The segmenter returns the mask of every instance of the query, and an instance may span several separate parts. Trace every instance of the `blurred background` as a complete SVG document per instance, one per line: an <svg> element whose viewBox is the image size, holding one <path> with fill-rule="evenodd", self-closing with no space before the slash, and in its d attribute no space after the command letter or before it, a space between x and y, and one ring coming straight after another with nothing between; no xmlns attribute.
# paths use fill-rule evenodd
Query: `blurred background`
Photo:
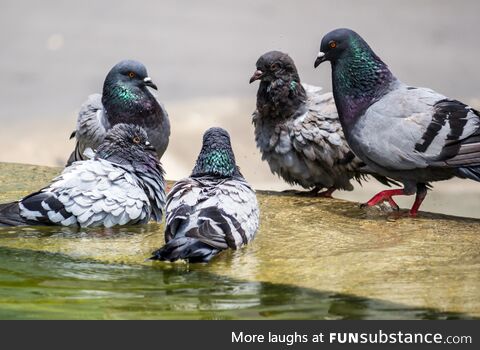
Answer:
<svg viewBox="0 0 480 350"><path fill-rule="evenodd" d="M0 23L0 73L2 80L0 87L0 161L62 166L75 144L68 138L75 125L76 113L89 94L101 91L104 77L110 68L121 59L130 58L142 61L159 88L158 97L166 106L172 125L171 141L163 162L169 179L177 179L189 175L200 147L203 131L211 126L222 126L230 131L237 160L245 176L256 188L282 190L290 187L271 174L255 147L251 120L258 83L248 84L258 57L265 52L274 49L288 52L296 62L302 81L330 89L330 68L327 64L314 71L313 64L323 34L337 27L350 27L360 33L400 79L412 85L426 86L480 108L480 26L479 22L480 2L476 0L450 1L446 0L392 1L373 0L293 1L248 0L236 1L205 0L201 1L124 1L120 0L86 1L39 1L1 0ZM480 217L480 184L462 179L435 184L435 189L425 202L424 210L467 216ZM336 197L364 202L382 187L372 181L352 192L337 193ZM413 197L399 201L405 207L412 205Z"/></svg>

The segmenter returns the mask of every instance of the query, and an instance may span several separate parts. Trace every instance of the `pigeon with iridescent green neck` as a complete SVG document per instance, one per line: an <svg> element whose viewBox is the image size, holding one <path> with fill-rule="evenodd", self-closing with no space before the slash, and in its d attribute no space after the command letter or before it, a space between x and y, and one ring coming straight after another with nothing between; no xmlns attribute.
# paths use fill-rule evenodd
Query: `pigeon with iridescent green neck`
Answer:
<svg viewBox="0 0 480 350"><path fill-rule="evenodd" d="M153 253L152 260L162 260L173 261L181 259L191 262L208 262L221 251L227 249L237 249L251 241L254 237L259 224L259 210L255 192L245 180L237 167L231 145L229 134L222 128L211 128L204 133L202 148L190 177L179 181L175 184L167 196L165 240L166 244L161 248Z"/></svg>
<svg viewBox="0 0 480 350"><path fill-rule="evenodd" d="M348 142L354 153L376 172L402 182L405 188L382 191L365 204L371 206L387 200L393 207L399 209L392 196L417 194L410 213L414 217L426 195L429 182L445 180L455 177L468 178L480 182L480 112L459 101L447 97L430 89L413 87L405 84L397 79L382 60L373 51L362 37L350 29L337 29L325 35L321 41L320 52L315 62L315 67L325 61L331 61L333 92L341 123Z"/></svg>
<svg viewBox="0 0 480 350"><path fill-rule="evenodd" d="M170 124L167 112L159 101L153 96L147 87L158 89L148 75L145 67L141 62L130 60L124 60L115 65L110 71L104 80L103 94L94 94L89 96L87 100L81 107L77 121L77 127L70 137L76 137L76 146L68 161L68 165L75 161L86 159L83 153L87 148L96 149L102 142L108 130L116 124L123 123L138 125L146 130L149 140L157 152L159 159L163 155L168 145L170 133Z"/></svg>
<svg viewBox="0 0 480 350"><path fill-rule="evenodd" d="M389 181L375 174L367 169L362 161L352 153L345 139L337 113L332 93L322 93L320 88L301 83L295 64L288 54L278 51L270 51L261 56L256 63L256 70L250 81L260 80L257 96L256 110L253 114L256 143L262 154L262 159L267 161L272 172L285 180L288 184L299 185L311 191L306 194L329 197L336 189L353 190L351 179L361 180L367 174L372 175L385 184ZM322 188L327 190L319 193Z"/></svg>

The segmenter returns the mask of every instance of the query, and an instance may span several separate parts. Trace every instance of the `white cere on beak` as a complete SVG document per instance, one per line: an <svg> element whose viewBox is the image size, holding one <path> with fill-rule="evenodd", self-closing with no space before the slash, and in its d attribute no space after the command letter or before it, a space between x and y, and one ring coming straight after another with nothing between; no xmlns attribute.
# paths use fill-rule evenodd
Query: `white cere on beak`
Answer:
<svg viewBox="0 0 480 350"><path fill-rule="evenodd" d="M325 53L320 51L317 56L317 58L321 58L326 55L325 54Z"/></svg>
<svg viewBox="0 0 480 350"><path fill-rule="evenodd" d="M145 144L146 146L150 146L151 145L149 141L146 141Z"/></svg>
<svg viewBox="0 0 480 350"><path fill-rule="evenodd" d="M153 80L149 77L145 77L147 78L144 78L144 82L147 83L147 82L151 82Z"/></svg>

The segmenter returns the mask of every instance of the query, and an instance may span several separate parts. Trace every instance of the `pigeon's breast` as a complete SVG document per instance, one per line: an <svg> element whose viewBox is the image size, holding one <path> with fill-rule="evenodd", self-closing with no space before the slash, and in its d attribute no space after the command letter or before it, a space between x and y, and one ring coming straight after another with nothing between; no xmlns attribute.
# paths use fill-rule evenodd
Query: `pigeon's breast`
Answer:
<svg viewBox="0 0 480 350"><path fill-rule="evenodd" d="M306 154L295 149L294 144L293 122L289 121L275 124L258 120L255 124L255 133L257 146L262 154L262 160L267 161L271 172L279 176L288 183L294 185L299 185L305 188L310 188L316 186L333 186L334 180L315 159L310 160Z"/></svg>

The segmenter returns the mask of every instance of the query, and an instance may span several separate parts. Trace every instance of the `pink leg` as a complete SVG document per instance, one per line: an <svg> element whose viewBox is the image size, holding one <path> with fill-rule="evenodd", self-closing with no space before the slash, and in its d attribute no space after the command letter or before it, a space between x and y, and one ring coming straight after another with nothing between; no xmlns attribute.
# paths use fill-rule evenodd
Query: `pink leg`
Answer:
<svg viewBox="0 0 480 350"><path fill-rule="evenodd" d="M417 187L417 191L415 201L410 211L410 215L413 217L416 217L418 210L421 205L427 194L427 189L425 185L423 184L418 184Z"/></svg>
<svg viewBox="0 0 480 350"><path fill-rule="evenodd" d="M379 203L386 201L390 202L389 203L392 207L398 211L399 207L393 199L392 196L401 195L405 195L404 190L405 189L396 189L394 190L385 190L381 192L380 192L373 197L366 203L361 206L373 206Z"/></svg>

